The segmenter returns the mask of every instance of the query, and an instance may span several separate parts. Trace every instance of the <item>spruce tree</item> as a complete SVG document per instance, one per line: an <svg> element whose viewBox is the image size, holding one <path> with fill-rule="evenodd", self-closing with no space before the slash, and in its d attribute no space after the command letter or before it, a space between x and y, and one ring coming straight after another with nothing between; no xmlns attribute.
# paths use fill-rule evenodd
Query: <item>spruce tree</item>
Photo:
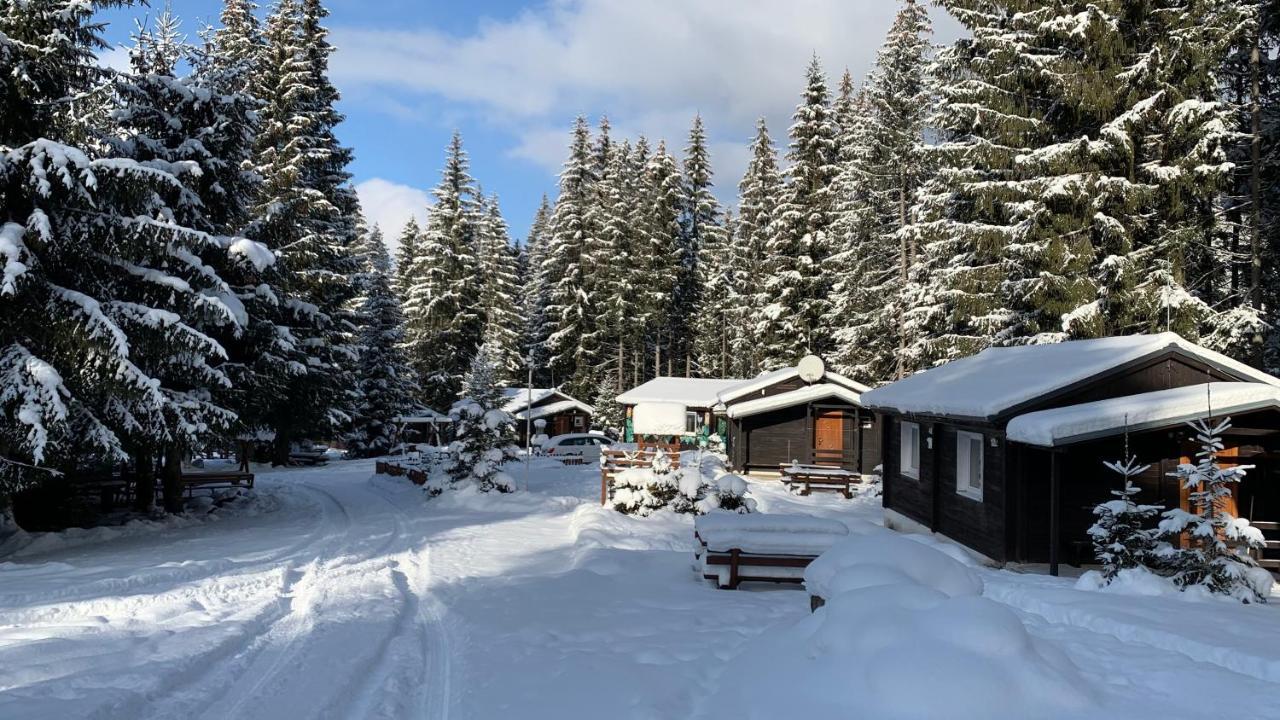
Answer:
<svg viewBox="0 0 1280 720"><path fill-rule="evenodd" d="M485 323L481 341L491 347L501 380L508 382L519 379L525 364L521 351L522 318L519 309L517 254L512 245L507 224L501 213L498 198L494 195L480 200L477 253L482 282L481 310Z"/></svg>
<svg viewBox="0 0 1280 720"><path fill-rule="evenodd" d="M432 191L436 202L431 208L406 280L408 287L404 307L406 318L406 348L423 387L424 402L434 409L450 407L460 392L463 378L483 338L484 328L480 266L477 251L479 215L474 185L460 134L455 132L449 146L440 184Z"/></svg>
<svg viewBox="0 0 1280 720"><path fill-rule="evenodd" d="M117 154L114 129L100 124L105 116L94 103L109 101L111 74L97 67L93 53L105 46L92 12L114 4L42 0L0 6L0 55L9 71L0 76L0 254L4 257L0 285L0 402L5 420L0 426L0 493L2 497L35 480L50 479L56 470L85 469L97 461L120 461L139 445L174 447L201 441L211 422L223 422L230 415L199 390L222 384L224 377L216 367L224 348L202 331L215 315L232 322L236 311L216 295L226 284L200 259L203 254L267 260L257 245L238 243L180 224L174 218L190 210L191 190L183 179L199 171L193 163L140 162Z"/></svg>
<svg viewBox="0 0 1280 720"><path fill-rule="evenodd" d="M504 465L518 456L519 452L515 444L515 422L512 415L501 409L502 397L497 377L497 370L491 350L487 345L483 345L476 352L463 381L463 399L455 405L451 413L454 423L455 439L450 448L451 458L448 471L454 485L470 485L482 492L496 491L506 493L513 492L516 488L514 480L502 470Z"/></svg>
<svg viewBox="0 0 1280 720"><path fill-rule="evenodd" d="M349 437L350 450L358 456L369 457L387 454L392 450L397 434L394 419L413 410L418 392L415 375L403 351L404 319L399 300L392 289L390 279L391 261L380 232L376 227L364 236L360 253L363 268L360 280L363 295L359 308L359 359L357 377L358 397L352 420L352 431Z"/></svg>
<svg viewBox="0 0 1280 720"><path fill-rule="evenodd" d="M543 195L542 200L533 220L523 248L521 268L522 308L524 321L522 343L522 356L535 370L535 383L550 383L547 367L548 356L546 347L548 319L546 309L549 302L549 291L551 284L545 265L547 248L549 241L549 228L552 208L547 196Z"/></svg>
<svg viewBox="0 0 1280 720"><path fill-rule="evenodd" d="M770 348L773 342L775 325L771 316L772 302L767 286L773 265L768 256L771 232L783 192L783 182L779 172L776 150L770 137L765 120L761 118L757 123L757 131L751 147L751 158L739 186L738 222L735 237L737 267L735 273L740 279L743 296L729 325L738 329L731 341L735 356L743 362L737 375L748 378L763 370L766 348Z"/></svg>
<svg viewBox="0 0 1280 720"><path fill-rule="evenodd" d="M690 132L684 162L685 207L682 217L684 249L682 290L677 304L691 342L694 368L688 370L705 377L727 377L727 319L723 313L726 296L730 293L729 244L723 224L723 212L713 193L713 171L701 115L696 115Z"/></svg>
<svg viewBox="0 0 1280 720"><path fill-rule="evenodd" d="M547 341L548 361L555 383L567 386L570 392L588 396L592 389L594 372L601 348L589 338L595 320L591 297L586 290L591 269L586 264L597 240L592 225L595 175L589 128L585 118L578 117L573 131L569 157L560 176L559 193L551 219L544 269L551 282L547 312L549 333Z"/></svg>
<svg viewBox="0 0 1280 720"><path fill-rule="evenodd" d="M930 172L924 153L926 117L931 104L928 73L931 27L926 7L915 0L903 0L864 89L846 102L844 84L837 114L843 117L841 147L842 170L838 182L840 199L835 233L841 248L834 264L840 272L830 319L840 343L833 363L842 372L871 382L888 379L899 374L898 359L903 343L901 332L903 306L902 291L907 285L918 251L908 234L898 234L909 222L914 196Z"/></svg>
<svg viewBox="0 0 1280 720"><path fill-rule="evenodd" d="M684 195L681 176L676 159L666 149L665 142L660 141L646 167L645 176L646 195L643 199L647 213L643 223L648 239L643 241L642 254L646 260L647 290L645 294L645 314L650 346L654 355L654 376L676 375L677 357L680 353L679 338L675 337L669 325L671 317L676 311L676 296L684 254L680 221Z"/></svg>
<svg viewBox="0 0 1280 720"><path fill-rule="evenodd" d="M831 232L836 206L835 181L839 171L838 127L832 115L829 93L822 68L816 56L810 62L806 75L806 88L793 117L786 187L771 228L772 237L768 249L771 267L766 289L774 299L767 312L770 322L770 341L765 350L764 366L774 369L790 365L807 353L827 353L834 345L826 322L833 280L827 263L835 249Z"/></svg>
<svg viewBox="0 0 1280 720"><path fill-rule="evenodd" d="M1123 487L1110 493L1115 498L1098 505L1092 510L1096 520L1088 532L1093 543L1095 556L1102 565L1102 578L1105 583L1111 582L1122 570L1148 566L1153 560L1152 554L1156 547L1153 521L1163 508L1158 506L1138 504L1135 499L1140 491L1132 482L1151 467L1139 464L1134 456L1128 455L1124 461L1108 462L1104 466L1123 477Z"/></svg>

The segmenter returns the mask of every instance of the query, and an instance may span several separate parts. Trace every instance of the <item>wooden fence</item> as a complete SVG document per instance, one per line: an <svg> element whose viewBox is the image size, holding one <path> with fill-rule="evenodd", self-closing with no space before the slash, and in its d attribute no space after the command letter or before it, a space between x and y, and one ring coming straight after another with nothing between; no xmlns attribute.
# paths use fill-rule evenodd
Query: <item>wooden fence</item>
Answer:
<svg viewBox="0 0 1280 720"><path fill-rule="evenodd" d="M377 474L386 475L394 477L406 477L416 485L420 486L425 484L427 480L427 475L425 471L412 468L408 468L392 463L378 461L376 463L375 470Z"/></svg>
<svg viewBox="0 0 1280 720"><path fill-rule="evenodd" d="M680 462L680 447L678 443L671 444L639 443L639 450L633 451L614 449L604 449L602 453L601 474L601 505L607 505L613 493L613 483L618 473L631 468L650 468L659 452L665 453L670 459L672 469L678 469Z"/></svg>

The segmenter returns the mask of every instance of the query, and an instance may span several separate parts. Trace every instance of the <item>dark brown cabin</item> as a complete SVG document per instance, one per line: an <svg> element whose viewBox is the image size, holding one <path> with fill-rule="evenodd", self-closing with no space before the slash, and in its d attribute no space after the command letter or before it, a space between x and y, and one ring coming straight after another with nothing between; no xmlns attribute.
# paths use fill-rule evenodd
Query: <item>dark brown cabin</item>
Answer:
<svg viewBox="0 0 1280 720"><path fill-rule="evenodd" d="M988 350L864 394L862 403L882 414L885 524L903 529L930 531L947 536L997 563L1047 563L1056 574L1058 562L1093 562L1087 532L1095 505L1109 499L1118 477L1102 464L1123 457L1126 433L1137 460L1153 465L1144 479L1142 500L1174 507L1185 502L1168 472L1194 453L1186 421L1209 415L1212 390L1249 400L1211 410L1215 416L1234 415L1225 455L1237 455L1258 466L1241 485L1237 500L1239 516L1259 521L1280 520L1276 456L1280 449L1280 380L1167 333ZM1204 408L1189 399L1200 390L1171 391L1194 386L1204 389Z"/></svg>
<svg viewBox="0 0 1280 720"><path fill-rule="evenodd" d="M835 466L858 472L869 472L880 464L880 435L876 416L861 406L860 396L869 388L829 371L817 383L804 382L793 368L765 375L719 394L724 414L728 419L727 445L731 466L744 471L776 471L781 464L794 462Z"/></svg>
<svg viewBox="0 0 1280 720"><path fill-rule="evenodd" d="M528 442L527 428L535 435L539 435L539 422L542 428L541 432L550 437L572 433L587 433L592 427L594 408L554 388L521 388L511 387L503 389L503 395L506 400L503 408L515 418L519 444L524 447Z"/></svg>

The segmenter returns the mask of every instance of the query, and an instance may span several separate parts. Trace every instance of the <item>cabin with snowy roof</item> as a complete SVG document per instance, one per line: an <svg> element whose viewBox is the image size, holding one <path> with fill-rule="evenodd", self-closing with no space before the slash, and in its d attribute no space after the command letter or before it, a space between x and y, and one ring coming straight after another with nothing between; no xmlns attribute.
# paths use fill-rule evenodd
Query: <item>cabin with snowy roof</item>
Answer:
<svg viewBox="0 0 1280 720"><path fill-rule="evenodd" d="M593 407L570 396L557 388L535 388L510 387L502 389L503 402L502 409L511 414L516 421L518 441L522 447L529 441L525 430L530 429L533 435L544 434L552 437L565 434L590 431L595 411Z"/></svg>
<svg viewBox="0 0 1280 720"><path fill-rule="evenodd" d="M724 441L731 466L742 471L778 471L780 465L795 462L839 467L857 472L871 472L880 462L880 436L876 416L862 407L859 396L870 388L826 369L819 361L805 371L799 366L764 373L752 379L656 378L620 395L616 400L626 408L628 441L638 437L678 437L688 444L696 444L716 434Z"/></svg>
<svg viewBox="0 0 1280 720"><path fill-rule="evenodd" d="M965 545L994 563L1046 564L1055 575L1061 562L1093 563L1092 548L1087 533L1094 505L1107 500L1122 481L1102 463L1122 459L1127 447L1149 469L1136 483L1143 489L1138 501L1190 508L1187 493L1169 473L1194 457L1196 445L1187 421L1208 417L1233 417L1223 456L1255 466L1236 489L1233 512L1263 530L1272 542L1263 563L1277 568L1276 522L1280 515L1280 379L1168 333L991 349L862 394L862 404L882 414L885 521L891 528L938 533Z"/></svg>

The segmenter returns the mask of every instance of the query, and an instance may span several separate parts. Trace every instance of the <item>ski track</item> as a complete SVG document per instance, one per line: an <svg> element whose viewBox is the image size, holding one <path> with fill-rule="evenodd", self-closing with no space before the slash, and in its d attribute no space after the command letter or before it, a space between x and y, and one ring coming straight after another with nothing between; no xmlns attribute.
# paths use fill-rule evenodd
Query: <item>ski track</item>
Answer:
<svg viewBox="0 0 1280 720"><path fill-rule="evenodd" d="M138 612L149 612L161 628L141 628L130 649L156 649L141 668L127 668L131 679L119 687L103 667L97 680L110 688L94 705L65 711L43 703L32 717L137 718L141 720L304 717L365 718L447 718L451 706L449 644L439 602L431 596L431 557L423 518L380 490L369 476L344 463L307 473L264 473L262 489L277 487L313 500L315 508L292 502L279 513L303 514L318 508L318 518L298 537L280 537L280 546L243 555L199 560L135 577L97 579L42 595L44 603L31 603L27 592L0 593L0 654L54 626L130 627ZM192 611L205 613L199 640L184 648L184 626L163 627ZM269 520L284 533L296 527L296 517ZM4 678L0 673L0 716L7 716ZM110 654L95 659L107 663L119 661ZM156 608L172 608L156 618ZM23 706L15 697L12 710Z"/></svg>

